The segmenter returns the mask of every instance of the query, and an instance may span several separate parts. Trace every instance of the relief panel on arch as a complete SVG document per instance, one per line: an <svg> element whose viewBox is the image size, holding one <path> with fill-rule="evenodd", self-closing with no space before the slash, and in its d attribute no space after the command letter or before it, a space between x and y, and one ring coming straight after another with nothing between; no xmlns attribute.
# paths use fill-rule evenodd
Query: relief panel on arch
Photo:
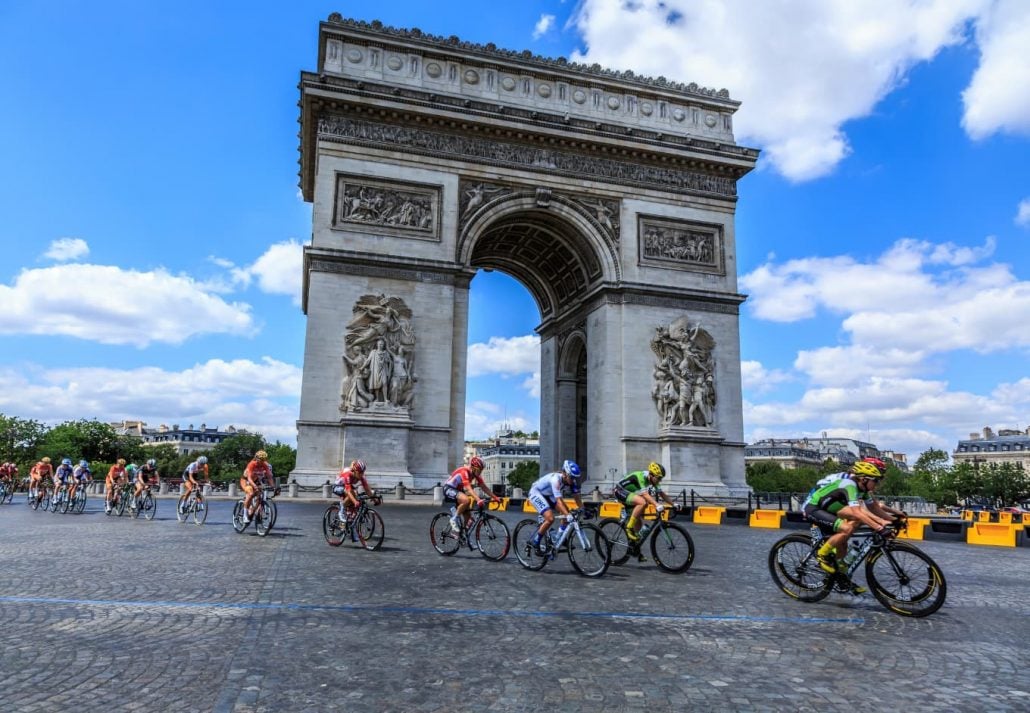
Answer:
<svg viewBox="0 0 1030 713"><path fill-rule="evenodd" d="M678 220L641 215L638 219L638 252L640 265L677 269L714 274L725 275L724 240L722 225Z"/></svg>
<svg viewBox="0 0 1030 713"><path fill-rule="evenodd" d="M440 241L440 187L416 183L389 181L338 173L336 177L336 186L333 228L435 241Z"/></svg>

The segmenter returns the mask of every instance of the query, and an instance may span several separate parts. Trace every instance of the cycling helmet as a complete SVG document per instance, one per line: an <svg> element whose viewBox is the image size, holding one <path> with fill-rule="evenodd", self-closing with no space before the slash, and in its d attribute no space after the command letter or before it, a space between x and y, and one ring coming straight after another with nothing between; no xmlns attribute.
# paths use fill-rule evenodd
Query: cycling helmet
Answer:
<svg viewBox="0 0 1030 713"><path fill-rule="evenodd" d="M255 459L261 461L267 460L268 456L266 450L260 450L255 453Z"/></svg>
<svg viewBox="0 0 1030 713"><path fill-rule="evenodd" d="M359 473L364 474L366 470L366 464L363 460L359 459L354 459L351 464L351 470Z"/></svg>
<svg viewBox="0 0 1030 713"><path fill-rule="evenodd" d="M80 467L85 468L89 468L89 462L83 459L84 460L80 460L79 465Z"/></svg>
<svg viewBox="0 0 1030 713"><path fill-rule="evenodd" d="M581 470L575 462L570 460L565 460L562 467L563 473L574 479L579 479L581 476Z"/></svg>
<svg viewBox="0 0 1030 713"><path fill-rule="evenodd" d="M477 456L473 456L469 462L469 467L473 469L483 470L485 466L484 462L481 458Z"/></svg>
<svg viewBox="0 0 1030 713"><path fill-rule="evenodd" d="M48 457L44 456L41 460L42 463L46 464L50 464L52 462L51 461L50 457Z"/></svg>
<svg viewBox="0 0 1030 713"><path fill-rule="evenodd" d="M648 473L656 478L656 479L661 480L666 476L666 471L664 467L660 463L656 462L651 462L648 467Z"/></svg>
<svg viewBox="0 0 1030 713"><path fill-rule="evenodd" d="M859 461L852 465L849 470L849 473L860 477L876 479L882 479L884 476L876 466L871 463L864 461Z"/></svg>
<svg viewBox="0 0 1030 713"><path fill-rule="evenodd" d="M885 475L887 470L887 466L885 462L878 458L870 457L862 458L862 462L870 463L877 468L881 475Z"/></svg>
<svg viewBox="0 0 1030 713"><path fill-rule="evenodd" d="M155 459L148 459L146 463L148 467L152 468L156 467L157 463Z"/></svg>
<svg viewBox="0 0 1030 713"><path fill-rule="evenodd" d="M117 461L117 465L120 466L125 466L126 464L126 460L120 457Z"/></svg>
<svg viewBox="0 0 1030 713"><path fill-rule="evenodd" d="M67 466L71 466L73 461L69 458L64 458L62 461L62 465Z"/></svg>
<svg viewBox="0 0 1030 713"><path fill-rule="evenodd" d="M199 465L203 465L207 464L208 460L206 456L199 456L196 461Z"/></svg>

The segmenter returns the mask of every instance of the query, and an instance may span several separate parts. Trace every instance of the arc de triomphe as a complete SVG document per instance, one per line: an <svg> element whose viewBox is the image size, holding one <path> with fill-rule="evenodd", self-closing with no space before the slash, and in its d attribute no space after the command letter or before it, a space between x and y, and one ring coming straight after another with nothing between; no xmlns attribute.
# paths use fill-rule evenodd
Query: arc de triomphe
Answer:
<svg viewBox="0 0 1030 713"><path fill-rule="evenodd" d="M422 487L438 482L463 460L469 284L479 269L496 269L517 278L533 294L541 314L541 470L573 457L602 488L614 467L620 474L658 459L670 470L670 486L720 494L745 490L738 317L744 297L737 292L734 225L737 180L753 168L759 152L734 143L731 119L738 105L726 92L592 67L353 20L334 14L319 27L318 71L301 73L300 183L304 199L313 203L312 243L304 252L303 307L308 317L295 476L301 484L323 483L354 457L365 458L374 482Z"/></svg>

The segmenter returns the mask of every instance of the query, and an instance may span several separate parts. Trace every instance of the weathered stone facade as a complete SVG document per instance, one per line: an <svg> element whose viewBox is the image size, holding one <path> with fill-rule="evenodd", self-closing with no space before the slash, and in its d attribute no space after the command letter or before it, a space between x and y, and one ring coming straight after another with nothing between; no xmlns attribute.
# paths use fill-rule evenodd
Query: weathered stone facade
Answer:
<svg viewBox="0 0 1030 713"><path fill-rule="evenodd" d="M734 144L731 118L738 105L727 93L532 56L333 16L319 28L319 71L301 73L301 190L313 207L312 245L305 250L304 306L308 319L296 476L301 482L325 482L348 459L363 457L375 481L423 486L436 483L461 462L463 454L468 292L479 268L498 269L520 280L534 296L541 314L541 468L552 468L573 457L598 481L660 459L670 471L670 487L721 493L744 490L738 315L734 225L736 181L753 168L758 151Z"/></svg>

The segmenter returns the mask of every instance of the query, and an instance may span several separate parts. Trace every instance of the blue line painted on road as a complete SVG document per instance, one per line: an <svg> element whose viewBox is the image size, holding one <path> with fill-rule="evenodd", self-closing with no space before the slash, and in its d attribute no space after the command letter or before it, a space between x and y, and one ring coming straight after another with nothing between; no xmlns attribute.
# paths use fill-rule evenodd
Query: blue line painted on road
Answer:
<svg viewBox="0 0 1030 713"><path fill-rule="evenodd" d="M459 615L464 616L530 618L646 619L651 620L708 621L755 623L820 624L847 624L860 625L865 623L864 618L848 617L786 617L741 615L667 614L627 612L533 611L477 609L455 609L424 607L303 604L299 603L254 603L163 601L107 600L35 597L0 596L0 603L51 604L63 604L93 606L124 606L150 608L205 608L243 610L316 611L371 614Z"/></svg>

